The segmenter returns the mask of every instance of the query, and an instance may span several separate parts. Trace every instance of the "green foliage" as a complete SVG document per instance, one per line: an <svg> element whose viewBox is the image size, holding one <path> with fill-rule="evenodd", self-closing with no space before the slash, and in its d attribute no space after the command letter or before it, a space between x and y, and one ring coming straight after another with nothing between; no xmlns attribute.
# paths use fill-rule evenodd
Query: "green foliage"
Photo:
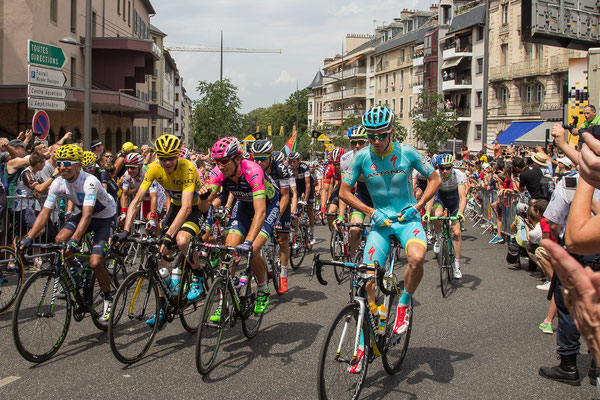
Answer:
<svg viewBox="0 0 600 400"><path fill-rule="evenodd" d="M192 120L192 127L194 134L194 139L197 146L201 149L208 149L219 138L227 136L234 136L239 137L241 133L241 119L239 111L241 103L237 93L238 89L228 78L222 81L210 82L203 81L199 82L196 89L199 95L200 99L194 102L194 106Z"/></svg>
<svg viewBox="0 0 600 400"><path fill-rule="evenodd" d="M444 97L430 90L424 89L421 93L418 101L413 109L413 126L416 138L420 141L425 143L430 152L437 153L446 141L454 137L458 134L457 117L454 112L447 112L444 108Z"/></svg>

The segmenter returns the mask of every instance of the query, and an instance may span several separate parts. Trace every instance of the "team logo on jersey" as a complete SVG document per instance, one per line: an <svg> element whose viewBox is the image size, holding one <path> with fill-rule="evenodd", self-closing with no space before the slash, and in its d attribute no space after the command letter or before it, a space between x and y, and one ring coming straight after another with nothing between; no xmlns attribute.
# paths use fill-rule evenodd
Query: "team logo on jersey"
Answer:
<svg viewBox="0 0 600 400"><path fill-rule="evenodd" d="M376 164L371 164L370 168L372 171L376 171L377 169L377 168Z"/></svg>
<svg viewBox="0 0 600 400"><path fill-rule="evenodd" d="M79 204L83 203L85 197L85 193L77 193L76 195L79 202Z"/></svg>

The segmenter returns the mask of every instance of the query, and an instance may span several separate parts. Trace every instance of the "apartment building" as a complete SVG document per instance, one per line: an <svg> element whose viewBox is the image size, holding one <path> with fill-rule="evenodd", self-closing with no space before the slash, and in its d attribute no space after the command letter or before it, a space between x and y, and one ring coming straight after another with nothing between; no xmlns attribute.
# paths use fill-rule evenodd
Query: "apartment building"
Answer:
<svg viewBox="0 0 600 400"><path fill-rule="evenodd" d="M109 150L117 150L123 142L132 140L134 118L151 118L155 115L148 102L147 75L152 74L154 61L161 58L161 51L149 37L150 17L156 13L149 0L126 0L113 2L93 2L92 27L92 113L92 139L100 138ZM63 112L48 111L51 121L49 141L53 141L68 131L74 132L78 137L82 137L83 127L84 79L84 53L81 46L60 43L61 38L70 38L81 44L85 33L85 0L51 0L40 2L34 8L28 1L2 1L0 13L0 126L1 134L10 137L30 127L33 110L27 109L27 43L29 39L62 47L68 61L63 69L66 77L65 89L67 110Z"/></svg>
<svg viewBox="0 0 600 400"><path fill-rule="evenodd" d="M308 130L311 131L322 123L323 103L323 75L320 70L319 70L307 88L309 91L307 95L308 108L307 112L308 118Z"/></svg>
<svg viewBox="0 0 600 400"><path fill-rule="evenodd" d="M178 71L175 71L174 82L174 89L173 108L174 112L173 127L173 135L179 137L181 141L185 143L185 138L183 134L183 130L182 125L183 118L182 114L183 110L183 91L185 90L183 87L183 78L180 76Z"/></svg>
<svg viewBox="0 0 600 400"><path fill-rule="evenodd" d="M521 1L490 0L489 30L489 80L488 107L489 111L487 135L488 143L498 138L501 144L507 144L511 141L526 145L543 142L553 123L549 120L562 120L568 97L568 76L569 58L586 57L586 52L523 42L521 36ZM537 124L522 124L522 122L537 122Z"/></svg>
<svg viewBox="0 0 600 400"><path fill-rule="evenodd" d="M193 103L191 99L187 95L185 89L183 89L182 115L182 131L183 141L185 145L189 148L194 148L194 135L192 127L193 113Z"/></svg>

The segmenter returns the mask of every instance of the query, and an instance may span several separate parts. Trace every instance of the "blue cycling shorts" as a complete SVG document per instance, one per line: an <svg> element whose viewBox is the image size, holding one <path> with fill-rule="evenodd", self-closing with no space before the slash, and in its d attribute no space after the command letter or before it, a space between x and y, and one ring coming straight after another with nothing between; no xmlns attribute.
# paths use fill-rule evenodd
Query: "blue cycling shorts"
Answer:
<svg viewBox="0 0 600 400"><path fill-rule="evenodd" d="M232 210L228 225L226 229L226 234L235 233L245 238L248 233L251 226L254 215L254 210L253 203L236 200ZM263 236L267 239L269 238L278 220L280 212L279 207L279 201L266 204L266 215L260 233Z"/></svg>
<svg viewBox="0 0 600 400"><path fill-rule="evenodd" d="M385 265L386 260L390 252L391 244L390 236L393 235L398 239L405 250L410 243L417 243L422 244L426 249L427 245L427 239L419 215L410 220L401 222L396 220L391 226L378 226L372 225L369 233L367 239L363 255L363 262L372 266L376 260L381 266Z"/></svg>

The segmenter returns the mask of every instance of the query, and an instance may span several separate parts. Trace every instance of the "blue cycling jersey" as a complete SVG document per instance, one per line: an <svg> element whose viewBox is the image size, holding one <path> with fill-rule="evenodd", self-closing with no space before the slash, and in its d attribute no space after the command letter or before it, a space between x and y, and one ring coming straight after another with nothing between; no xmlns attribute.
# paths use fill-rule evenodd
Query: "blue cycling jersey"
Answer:
<svg viewBox="0 0 600 400"><path fill-rule="evenodd" d="M352 187L361 175L365 177L367 187L373 201L373 208L383 211L389 216L395 216L405 208L416 203L412 188L412 172L414 168L427 178L434 172L433 168L421 154L412 146L396 142L392 142L385 154L379 155L372 150L372 146L367 146L356 153L347 175L344 176L343 181Z"/></svg>

